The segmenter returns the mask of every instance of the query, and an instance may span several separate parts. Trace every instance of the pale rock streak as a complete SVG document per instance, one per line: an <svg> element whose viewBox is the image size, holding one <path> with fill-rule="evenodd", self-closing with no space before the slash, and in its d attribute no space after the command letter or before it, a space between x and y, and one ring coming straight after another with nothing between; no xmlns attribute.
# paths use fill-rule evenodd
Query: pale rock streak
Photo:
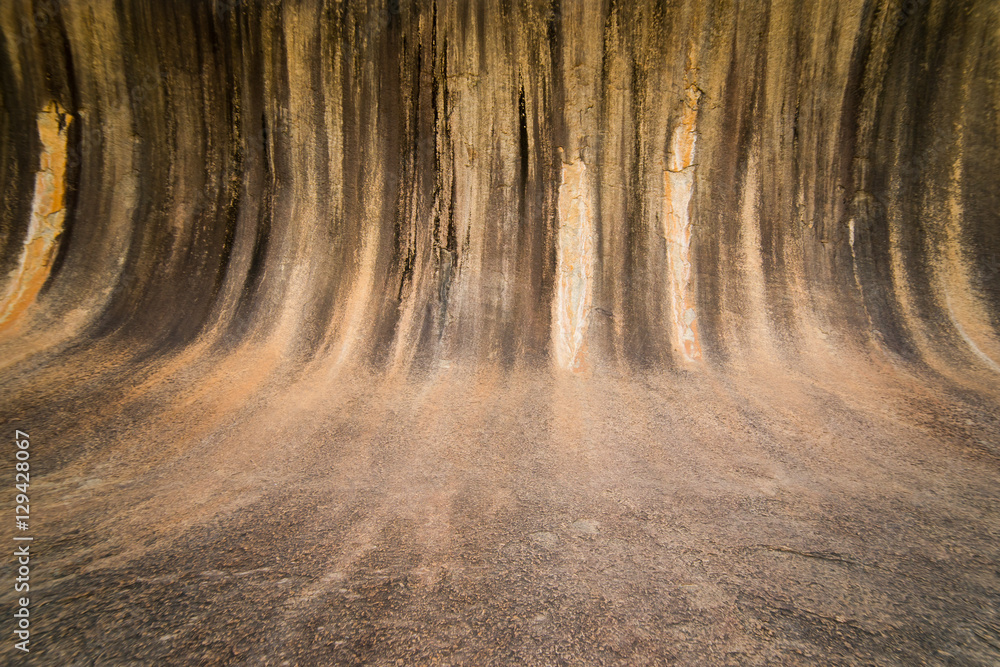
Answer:
<svg viewBox="0 0 1000 667"><path fill-rule="evenodd" d="M561 185L559 190L558 211L559 218L556 295L554 309L554 346L556 366L573 371L585 370L586 337L592 302L592 283L594 264L593 215L585 163L581 160L570 164L563 164Z"/></svg>
<svg viewBox="0 0 1000 667"><path fill-rule="evenodd" d="M691 281L692 268L690 256L691 242L691 223L689 211L694 182L693 157L697 138L696 125L698 105L698 89L694 86L689 86L684 111L680 123L673 133L667 167L664 172L663 220L670 284L671 318L673 325L672 337L675 346L684 360L691 361L700 360L701 354L694 297Z"/></svg>

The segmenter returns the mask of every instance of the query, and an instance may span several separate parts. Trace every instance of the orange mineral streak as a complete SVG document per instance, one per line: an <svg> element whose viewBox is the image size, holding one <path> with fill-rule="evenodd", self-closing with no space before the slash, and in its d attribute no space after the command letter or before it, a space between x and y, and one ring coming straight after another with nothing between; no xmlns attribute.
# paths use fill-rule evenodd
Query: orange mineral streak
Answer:
<svg viewBox="0 0 1000 667"><path fill-rule="evenodd" d="M57 246L57 239L62 232L65 214L64 207L67 133L72 117L55 102L50 102L38 115L37 122L39 138L42 150L39 160L31 218L19 264L9 277L7 287L0 305L0 332L18 322L25 312L33 303L49 275Z"/></svg>
<svg viewBox="0 0 1000 667"><path fill-rule="evenodd" d="M687 87L686 101L680 123L674 131L664 177L663 216L671 289L671 316L674 327L673 337L675 346L686 361L701 360L701 350L698 336L695 301L691 284L692 269L690 259L691 225L689 210L694 182L694 172L693 159L697 136L696 127L699 91L693 83Z"/></svg>
<svg viewBox="0 0 1000 667"><path fill-rule="evenodd" d="M699 92L696 86L692 84L687 88L685 104L680 124L675 130L672 141L668 165L668 169L672 171L681 171L692 166L697 135L696 128Z"/></svg>

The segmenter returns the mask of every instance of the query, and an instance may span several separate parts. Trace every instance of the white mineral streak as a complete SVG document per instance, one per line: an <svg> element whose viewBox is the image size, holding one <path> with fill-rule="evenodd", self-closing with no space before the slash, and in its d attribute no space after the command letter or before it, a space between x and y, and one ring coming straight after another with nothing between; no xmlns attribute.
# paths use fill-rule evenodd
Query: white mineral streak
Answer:
<svg viewBox="0 0 1000 667"><path fill-rule="evenodd" d="M945 303L949 317L957 332L973 353L991 369L995 372L1000 373L1000 365L995 361L980 348L962 325L960 318L957 314L957 309L953 306L950 294L946 288L944 293L945 299Z"/></svg>
<svg viewBox="0 0 1000 667"><path fill-rule="evenodd" d="M576 371L585 369L586 338L592 301L592 282L594 263L593 214L585 163L581 161L563 165L558 204L559 226L558 236L557 287L555 303L555 338L554 343L556 362L560 368Z"/></svg>
<svg viewBox="0 0 1000 667"><path fill-rule="evenodd" d="M667 251L674 344L684 360L693 361L702 358L697 329L697 316L691 281L692 268L690 259L691 227L689 209L694 183L694 173L693 158L697 136L696 126L698 98L697 90L693 85L688 88L688 94L681 122L673 133L667 167L664 173L663 220Z"/></svg>
<svg viewBox="0 0 1000 667"><path fill-rule="evenodd" d="M49 102L36 118L41 151L35 185L31 216L21 255L17 266L10 276L7 288L0 304L0 329L10 326L32 304L48 277L57 247L57 239L63 231L67 132L72 117L55 102Z"/></svg>

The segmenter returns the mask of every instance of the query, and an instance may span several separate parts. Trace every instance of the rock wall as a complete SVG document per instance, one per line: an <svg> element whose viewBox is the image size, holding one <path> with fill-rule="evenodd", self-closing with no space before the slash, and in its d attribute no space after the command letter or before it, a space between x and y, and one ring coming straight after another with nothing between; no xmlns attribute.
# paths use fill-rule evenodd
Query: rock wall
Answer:
<svg viewBox="0 0 1000 667"><path fill-rule="evenodd" d="M794 362L805 353L883 355L951 372L1000 371L1000 223L1000 122L1000 6L985 0L701 2L272 2L237 0L162 2L11 0L0 9L0 115L2 350L11 361L89 339L145 354L202 346L265 345L286 359L316 359L388 370L433 367L445 363L552 366L578 370L724 366L763 356Z"/></svg>

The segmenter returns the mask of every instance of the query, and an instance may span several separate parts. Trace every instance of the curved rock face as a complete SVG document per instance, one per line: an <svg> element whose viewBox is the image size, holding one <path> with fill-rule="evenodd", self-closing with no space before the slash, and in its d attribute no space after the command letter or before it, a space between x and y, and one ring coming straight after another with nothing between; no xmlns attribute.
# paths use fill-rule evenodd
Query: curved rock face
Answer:
<svg viewBox="0 0 1000 667"><path fill-rule="evenodd" d="M861 348L946 368L974 365L997 371L998 235L995 177L999 168L996 8L990 3L757 3L741 8L710 3L391 3L383 8L359 3L231 3L65 3L8 3L5 10L3 267L8 277L4 328L56 337L119 337L156 352L201 340L230 345L279 338L285 354L393 368L443 360L604 368L717 364L764 354L792 359L805 350ZM65 205L45 199L53 186L72 191Z"/></svg>
<svg viewBox="0 0 1000 667"><path fill-rule="evenodd" d="M450 566L487 553L484 580L466 571L454 585L477 600L511 583L510 603L529 618L549 613L541 581L563 570L534 570L531 548L603 564L633 558L626 584L578 573L587 586L626 594L629 587L705 586L674 611L702 625L687 650L658 630L609 641L606 655L584 640L566 655L589 661L724 658L718 646L784 662L794 649L760 638L754 627L784 628L818 653L908 661L941 644L971 662L997 657L998 620L978 611L998 583L975 578L976 552L996 555L997 382L1000 364L1000 5L990 0L864 0L448 2L6 0L0 7L0 378L10 413L51 442L43 461L51 537L75 528L118 546L91 571L121 578L183 548L201 555L190 571L226 572L226 545L195 531L212 522L261 537L280 530L235 512L276 506L269 482L307 473L311 491L290 504L345 529L333 547L315 525L302 533L333 560L298 573L290 598L269 588L270 546L233 566L261 585L254 604L288 602L280 626L295 634L323 596L338 595L375 571L405 572L430 587ZM876 601L849 598L840 610L793 604L791 631L766 610L789 608L770 588L740 597L757 570L742 557L759 551L864 569ZM402 644L354 645L400 619L342 621L339 654L312 635L264 652L310 660L380 660L412 655ZM969 545L949 572L966 583L942 609L894 556L923 543L923 529L940 541ZM559 655L556 644L511 642L499 608L486 607L493 634L486 644L442 640L434 656L542 662ZM713 553L716 532L734 545L724 564L746 580L710 583L678 560L666 580L653 543ZM124 660L193 656L193 645L155 644L135 625L109 656ZM674 499L703 530L669 538L658 489L684 488L684 479L702 480ZM903 519L917 489L939 484L942 495L923 528ZM857 555L822 541L852 513L859 524L844 531L881 552ZM791 493L771 536L748 499L774 496ZM573 587L562 592L585 630L602 617ZM872 637L915 623L920 629L883 654ZM856 634L854 649L808 633L825 623ZM652 627L672 613L622 602L638 625ZM923 603L905 613L889 604L908 578ZM993 643L978 644L952 619L970 614ZM68 614L102 614L102 603L53 605ZM796 581L781 559L767 577L785 587ZM407 607L414 620L470 611ZM228 611L250 624L277 620L235 606ZM151 624L172 637L176 609ZM624 537L638 516L658 529ZM146 589L153 609L168 594L154 583ZM385 545L407 563L371 557ZM74 654L65 642L48 655L56 662ZM64 546L65 564L91 548ZM148 537L144 547L126 546L125 534ZM839 575L813 573L814 580L833 587ZM576 633L564 618L550 636ZM882 534L884 514L900 533ZM807 515L827 522L803 530Z"/></svg>

